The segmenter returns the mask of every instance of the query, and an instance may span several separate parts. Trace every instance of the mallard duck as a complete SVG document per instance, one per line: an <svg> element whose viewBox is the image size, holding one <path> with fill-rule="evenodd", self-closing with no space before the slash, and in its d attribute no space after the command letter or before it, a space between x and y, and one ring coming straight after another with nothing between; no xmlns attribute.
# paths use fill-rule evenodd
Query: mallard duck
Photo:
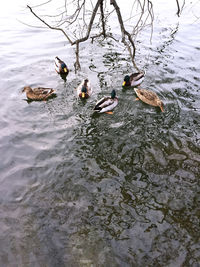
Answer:
<svg viewBox="0 0 200 267"><path fill-rule="evenodd" d="M112 90L111 95L111 97L104 97L98 101L97 102L94 108L95 111L99 113L101 113L105 112L111 114L112 114L111 110L112 110L117 106L118 102L118 98L116 96L116 91L114 90Z"/></svg>
<svg viewBox="0 0 200 267"><path fill-rule="evenodd" d="M78 87L76 88L78 97L82 98L80 99L85 99L91 96L92 92L91 84L89 80L88 79L84 79Z"/></svg>
<svg viewBox="0 0 200 267"><path fill-rule="evenodd" d="M153 106L157 106L160 107L161 111L164 112L164 107L163 103L159 98L156 93L150 90L134 88L135 92L138 97L139 98L135 100L138 100L139 99L148 104Z"/></svg>
<svg viewBox="0 0 200 267"><path fill-rule="evenodd" d="M55 91L54 89L50 88L46 88L40 87L32 89L31 87L27 86L23 88L22 92L26 92L26 95L29 100L45 100L51 96Z"/></svg>
<svg viewBox="0 0 200 267"><path fill-rule="evenodd" d="M143 81L144 80L145 72L137 72L139 73L134 73L130 75L126 75L124 78L124 81L122 85L124 87L131 87L140 85Z"/></svg>
<svg viewBox="0 0 200 267"><path fill-rule="evenodd" d="M66 79L67 74L68 76L69 70L67 66L60 58L56 57L55 58L55 69L57 73L61 75L61 77Z"/></svg>

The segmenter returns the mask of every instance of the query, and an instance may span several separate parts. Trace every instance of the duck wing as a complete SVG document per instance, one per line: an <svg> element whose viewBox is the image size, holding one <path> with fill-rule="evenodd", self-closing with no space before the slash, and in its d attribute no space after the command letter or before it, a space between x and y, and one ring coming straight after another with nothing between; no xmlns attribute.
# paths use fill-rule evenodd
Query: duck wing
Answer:
<svg viewBox="0 0 200 267"><path fill-rule="evenodd" d="M33 91L34 94L37 95L46 95L50 94L54 92L54 89L50 88L37 87L39 88L34 88Z"/></svg>
<svg viewBox="0 0 200 267"><path fill-rule="evenodd" d="M134 88L135 91L139 99L148 104L153 106L157 106L157 101L158 97L156 93L152 91L144 89L140 89Z"/></svg>
<svg viewBox="0 0 200 267"><path fill-rule="evenodd" d="M113 101L111 102L110 103L110 104L104 107L100 112L101 114L101 112L105 112L113 110L117 105L118 103L118 99L116 98L114 99L110 99Z"/></svg>
<svg viewBox="0 0 200 267"><path fill-rule="evenodd" d="M141 73L137 72L139 73L134 73L130 75L130 82L131 86L137 86L143 82L145 74L144 72Z"/></svg>
<svg viewBox="0 0 200 267"><path fill-rule="evenodd" d="M118 103L118 99L116 98L113 99L109 97L105 97L101 99L97 102L97 103L94 109L94 110L100 112L98 113L102 113L105 112L110 111L115 108Z"/></svg>
<svg viewBox="0 0 200 267"><path fill-rule="evenodd" d="M92 89L90 81L87 82L87 87L86 85L88 95L91 96L92 92Z"/></svg>
<svg viewBox="0 0 200 267"><path fill-rule="evenodd" d="M145 74L142 72L141 73L137 72L139 73L134 73L130 75L130 80L133 81L133 80L136 81L144 77Z"/></svg>
<svg viewBox="0 0 200 267"><path fill-rule="evenodd" d="M60 70L60 69L55 63L55 69L58 74L59 74Z"/></svg>
<svg viewBox="0 0 200 267"><path fill-rule="evenodd" d="M104 97L102 98L98 101L97 102L95 106L94 110L101 110L102 108L107 106L113 102L109 101L112 100L110 97Z"/></svg>

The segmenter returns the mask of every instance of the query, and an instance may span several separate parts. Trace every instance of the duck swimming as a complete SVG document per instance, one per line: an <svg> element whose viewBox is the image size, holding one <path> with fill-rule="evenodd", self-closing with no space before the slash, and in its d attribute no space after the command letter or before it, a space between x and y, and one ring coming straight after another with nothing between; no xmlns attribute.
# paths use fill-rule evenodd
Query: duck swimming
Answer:
<svg viewBox="0 0 200 267"><path fill-rule="evenodd" d="M114 90L112 90L111 95L110 97L104 97L98 101L97 102L94 108L94 112L95 110L96 112L101 113L106 112L104 113L112 114L111 110L112 110L117 106L118 102L118 98L116 96L116 91Z"/></svg>
<svg viewBox="0 0 200 267"><path fill-rule="evenodd" d="M144 80L145 72L137 72L139 73L134 73L130 75L126 75L124 78L124 81L122 85L124 87L131 87L140 85L143 81Z"/></svg>
<svg viewBox="0 0 200 267"><path fill-rule="evenodd" d="M87 79L83 79L85 80L82 80L81 84L76 88L78 97L82 98L80 99L85 99L91 96L92 92L91 84L89 80Z"/></svg>
<svg viewBox="0 0 200 267"><path fill-rule="evenodd" d="M163 103L159 98L156 93L150 90L134 88L134 90L135 92L138 97L139 98L135 100L138 100L139 99L144 102L148 104L153 106L157 106L160 107L161 111L164 112L164 107Z"/></svg>
<svg viewBox="0 0 200 267"><path fill-rule="evenodd" d="M66 78L69 72L69 70L67 66L64 61L62 61L59 57L55 57L55 69L58 74L60 74L60 75L66 82Z"/></svg>
<svg viewBox="0 0 200 267"><path fill-rule="evenodd" d="M26 95L29 100L45 100L51 96L52 96L52 95L55 91L54 89L50 88L46 88L40 87L32 89L31 87L27 86L23 88L22 93L25 92L26 92Z"/></svg>

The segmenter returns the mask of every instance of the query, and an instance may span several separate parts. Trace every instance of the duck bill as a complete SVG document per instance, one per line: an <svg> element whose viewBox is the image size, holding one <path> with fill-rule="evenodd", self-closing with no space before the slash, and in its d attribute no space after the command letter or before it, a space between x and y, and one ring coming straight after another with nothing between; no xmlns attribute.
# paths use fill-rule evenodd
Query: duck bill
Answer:
<svg viewBox="0 0 200 267"><path fill-rule="evenodd" d="M123 86L127 85L126 84L125 80L122 85Z"/></svg>
<svg viewBox="0 0 200 267"><path fill-rule="evenodd" d="M86 93L82 92L81 97L84 98L85 98L85 94Z"/></svg>
<svg viewBox="0 0 200 267"><path fill-rule="evenodd" d="M67 68L64 68L64 72L66 73L67 72Z"/></svg>

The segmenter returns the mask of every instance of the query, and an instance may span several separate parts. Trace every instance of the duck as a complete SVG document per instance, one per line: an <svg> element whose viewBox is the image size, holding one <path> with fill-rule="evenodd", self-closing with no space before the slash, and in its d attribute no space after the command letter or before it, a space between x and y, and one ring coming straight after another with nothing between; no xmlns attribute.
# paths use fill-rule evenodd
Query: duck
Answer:
<svg viewBox="0 0 200 267"><path fill-rule="evenodd" d="M111 95L110 97L106 96L108 97L105 96L98 101L97 102L94 108L94 111L100 113L104 113L104 112L108 114L113 114L112 110L117 106L118 102L118 98L116 96L116 91L114 90L112 90Z"/></svg>
<svg viewBox="0 0 200 267"><path fill-rule="evenodd" d="M33 89L29 86L25 86L22 91L23 92L21 93L26 92L26 95L29 100L45 100L51 96L52 96L52 95L55 91L54 89L50 88L38 87Z"/></svg>
<svg viewBox="0 0 200 267"><path fill-rule="evenodd" d="M92 90L90 81L87 79L83 79L79 86L76 88L78 97L80 97L82 99L86 99L90 97L92 93Z"/></svg>
<svg viewBox="0 0 200 267"><path fill-rule="evenodd" d="M66 80L66 78L69 72L69 70L67 66L64 61L63 61L58 57L56 55L55 60L55 69L58 74L60 74L61 77L65 80Z"/></svg>
<svg viewBox="0 0 200 267"><path fill-rule="evenodd" d="M148 105L156 106L160 107L161 111L164 112L164 105L162 101L160 99L156 93L150 90L143 89L139 88L134 88L134 90L138 98L136 98L136 100L140 100L139 99L145 103L150 104Z"/></svg>
<svg viewBox="0 0 200 267"><path fill-rule="evenodd" d="M140 85L143 81L144 80L145 72L136 72L138 73L134 73L130 75L126 75L124 78L124 81L122 85L124 87L132 87Z"/></svg>

